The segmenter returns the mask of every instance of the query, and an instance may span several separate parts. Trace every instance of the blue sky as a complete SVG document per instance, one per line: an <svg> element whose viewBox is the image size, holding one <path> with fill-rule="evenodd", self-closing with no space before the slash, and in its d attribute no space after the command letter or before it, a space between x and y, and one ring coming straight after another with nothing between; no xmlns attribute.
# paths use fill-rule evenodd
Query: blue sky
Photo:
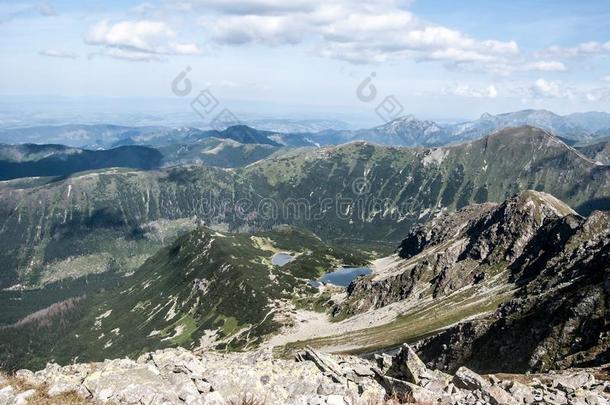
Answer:
<svg viewBox="0 0 610 405"><path fill-rule="evenodd" d="M376 103L391 94L405 107L405 113L440 120L472 118L486 112L497 113L528 108L546 108L559 113L594 110L610 111L610 4L606 1L542 1L356 0L238 0L84 1L51 0L38 2L0 0L0 57L2 61L0 92L5 98L0 108L14 107L22 103L41 110L58 111L65 101L65 108L83 109L83 120L100 105L115 105L116 114L143 113L152 107L156 112L189 110L189 100L173 95L170 82L188 66L194 92L209 88L222 103L243 115L287 117L335 117L374 125ZM365 104L356 95L357 86L373 72L379 99Z"/></svg>

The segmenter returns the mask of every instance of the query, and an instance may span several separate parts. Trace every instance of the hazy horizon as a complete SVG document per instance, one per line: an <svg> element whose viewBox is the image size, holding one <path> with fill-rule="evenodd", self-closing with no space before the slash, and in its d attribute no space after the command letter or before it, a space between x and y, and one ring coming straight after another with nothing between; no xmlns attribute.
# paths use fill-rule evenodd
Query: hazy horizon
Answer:
<svg viewBox="0 0 610 405"><path fill-rule="evenodd" d="M602 1L544 1L533 3L522 0L506 3L474 1L459 5L446 0L420 1L299 1L288 3L271 0L216 0L88 1L51 0L26 2L0 1L0 53L4 64L0 84L2 123L21 118L95 122L100 119L126 123L133 114L169 115L190 113L189 103L199 91L210 90L219 103L239 115L255 117L340 119L355 127L380 125L374 109L385 97L393 96L406 113L443 122L473 119L486 112L493 114L526 109L547 109L559 114L610 110L610 5ZM171 83L183 71L193 87L189 97L175 95ZM367 79L377 92L375 100L364 101L357 96L358 89Z"/></svg>

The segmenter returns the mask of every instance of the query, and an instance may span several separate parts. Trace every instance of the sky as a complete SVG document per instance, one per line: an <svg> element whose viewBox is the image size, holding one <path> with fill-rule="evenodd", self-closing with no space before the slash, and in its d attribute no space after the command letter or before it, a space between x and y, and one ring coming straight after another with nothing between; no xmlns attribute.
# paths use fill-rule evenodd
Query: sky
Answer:
<svg viewBox="0 0 610 405"><path fill-rule="evenodd" d="M530 108L545 108L560 114L582 111L610 111L610 1L527 0L500 1L400 0L164 0L134 1L100 0L88 1L47 0L38 2L0 0L0 122L5 124L16 117L57 116L67 120L103 119L121 121L121 117L150 114L192 114L191 104L203 90L212 95L217 104L245 117L302 118L338 118L359 126L378 123L377 106L391 96L406 114L445 122L475 118L484 113L499 113ZM188 81L190 93L181 92Z"/></svg>

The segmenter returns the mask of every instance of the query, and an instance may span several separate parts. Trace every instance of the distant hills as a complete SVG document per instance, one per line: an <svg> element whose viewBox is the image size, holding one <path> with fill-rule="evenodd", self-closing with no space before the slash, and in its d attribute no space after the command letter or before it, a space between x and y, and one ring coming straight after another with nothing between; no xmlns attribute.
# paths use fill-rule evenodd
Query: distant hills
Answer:
<svg viewBox="0 0 610 405"><path fill-rule="evenodd" d="M90 149L104 149L127 145L158 146L193 143L209 138L228 139L247 144L258 144L293 147L335 145L358 141L394 146L441 146L479 139L501 129L529 125L543 129L571 143L591 143L599 139L610 136L610 114L602 112L578 113L562 116L546 110L525 110L497 115L484 114L477 120L448 125L443 125L427 120L420 120L411 115L400 117L377 127L355 130L345 129L345 124L336 121L337 128L328 128L334 121L314 122L304 121L299 125L289 120L266 120L254 121L255 127L244 125L233 126L223 130L205 130L196 128L130 127L107 125L74 125L5 129L0 130L0 142L11 143L54 143Z"/></svg>
<svg viewBox="0 0 610 405"><path fill-rule="evenodd" d="M21 145L0 145L0 180L7 180L26 177L42 177L65 176L78 172L115 167L121 167L137 169L150 169L160 167L163 157L161 153L155 149L141 146L125 146L109 150L100 150L96 151L86 150L57 145L42 145L25 144Z"/></svg>
<svg viewBox="0 0 610 405"><path fill-rule="evenodd" d="M610 114L601 112L581 113L561 116L546 110L525 110L516 112L496 115L484 114L477 120L450 125L441 125L432 121L420 120L411 115L398 118L383 125L369 129L336 131L332 130L323 131L315 134L308 134L308 138L321 145L332 144L340 144L353 141L365 141L373 143L396 146L439 146L464 142L481 138L501 129L518 127L528 125L543 129L559 137L576 142L589 142L605 136L610 135Z"/></svg>

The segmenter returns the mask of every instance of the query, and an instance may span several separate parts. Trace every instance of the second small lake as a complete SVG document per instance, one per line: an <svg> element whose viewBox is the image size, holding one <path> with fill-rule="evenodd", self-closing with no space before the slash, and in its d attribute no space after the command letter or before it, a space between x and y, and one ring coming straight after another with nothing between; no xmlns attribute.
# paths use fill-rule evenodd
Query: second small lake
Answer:
<svg viewBox="0 0 610 405"><path fill-rule="evenodd" d="M313 286L316 287L322 283L326 283L331 284L342 287L346 287L356 278L360 276L367 275L372 273L371 269L367 267L339 267L338 269L330 273L324 275L318 279L309 283Z"/></svg>
<svg viewBox="0 0 610 405"><path fill-rule="evenodd" d="M281 253L277 253L271 258L272 265L279 266L283 266L291 262L295 259L294 256L293 256L288 253L284 252L279 252Z"/></svg>

